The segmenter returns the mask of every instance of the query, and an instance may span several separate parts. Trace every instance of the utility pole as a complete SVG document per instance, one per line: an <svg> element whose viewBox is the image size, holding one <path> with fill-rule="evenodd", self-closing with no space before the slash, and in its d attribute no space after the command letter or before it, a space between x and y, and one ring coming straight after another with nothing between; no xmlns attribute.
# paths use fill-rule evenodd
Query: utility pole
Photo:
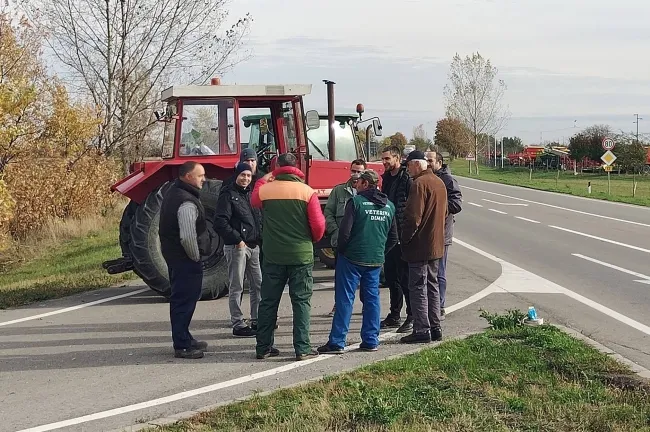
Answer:
<svg viewBox="0 0 650 432"><path fill-rule="evenodd" d="M637 117L635 122L632 122L636 124L636 140L637 146L639 143L639 120L643 120L643 118L639 117L639 114L632 114Z"/></svg>

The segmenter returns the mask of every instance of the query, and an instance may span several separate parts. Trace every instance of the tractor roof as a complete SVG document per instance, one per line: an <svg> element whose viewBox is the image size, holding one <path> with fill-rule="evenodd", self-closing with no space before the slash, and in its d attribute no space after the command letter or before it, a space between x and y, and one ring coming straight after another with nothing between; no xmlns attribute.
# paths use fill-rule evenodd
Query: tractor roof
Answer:
<svg viewBox="0 0 650 432"><path fill-rule="evenodd" d="M270 114L252 114L241 117L243 121L252 122L257 122L262 119L270 119ZM358 114L348 114L343 113L339 114L335 114L335 121L343 121L349 119L358 119ZM326 119L328 118L327 114L321 114L319 117L322 119Z"/></svg>
<svg viewBox="0 0 650 432"><path fill-rule="evenodd" d="M303 96L311 94L312 84L280 84L278 85L202 85L172 86L162 91L161 96L162 101L166 101L177 98L195 98L228 97L261 97L259 98L274 96Z"/></svg>

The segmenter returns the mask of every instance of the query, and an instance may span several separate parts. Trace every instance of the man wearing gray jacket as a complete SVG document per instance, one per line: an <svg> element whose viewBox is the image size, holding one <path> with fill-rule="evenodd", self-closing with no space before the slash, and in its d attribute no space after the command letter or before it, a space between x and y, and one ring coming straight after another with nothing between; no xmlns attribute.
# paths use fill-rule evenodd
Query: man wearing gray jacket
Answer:
<svg viewBox="0 0 650 432"><path fill-rule="evenodd" d="M453 231L455 220L455 215L461 211L462 205L462 195L459 184L451 174L447 164L444 164L444 159L441 153L433 151L426 153L426 158L430 169L442 180L445 185L447 192L448 211L445 221L445 239L444 254L440 262L438 269L438 279L440 294L441 319L444 320L445 312L445 303L447 283L446 274L446 266L448 250L453 242Z"/></svg>
<svg viewBox="0 0 650 432"><path fill-rule="evenodd" d="M205 180L205 171L202 165L195 162L187 162L179 167L178 177L167 191L161 204L159 234L162 255L167 263L171 287L170 306L170 317L174 350L176 358L193 359L203 358L207 343L194 339L189 331L189 325L202 291L203 271L200 255L210 255L211 249L212 237L207 225L204 208L200 200L200 191Z"/></svg>

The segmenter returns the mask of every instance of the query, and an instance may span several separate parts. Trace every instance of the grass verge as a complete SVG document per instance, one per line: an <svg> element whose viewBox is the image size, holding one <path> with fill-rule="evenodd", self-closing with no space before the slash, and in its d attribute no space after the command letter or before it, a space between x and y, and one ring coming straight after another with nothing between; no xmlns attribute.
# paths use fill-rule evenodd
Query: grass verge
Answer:
<svg viewBox="0 0 650 432"><path fill-rule="evenodd" d="M480 175L476 175L473 166L471 175L468 171L468 162L459 158L451 163L452 173L457 176L473 178L492 182L561 193L591 198L646 206L650 206L650 176L636 176L637 186L636 193L633 197L633 176L611 173L611 194L608 194L608 183L606 175L585 173L575 176L572 171L561 172L558 178L557 171L543 171L539 170L533 171L532 179L529 178L530 174L528 169L514 168L497 169L492 167L480 166ZM588 194L587 185L591 181L592 193Z"/></svg>
<svg viewBox="0 0 650 432"><path fill-rule="evenodd" d="M118 222L112 218L96 224L94 229L90 229L79 232L80 237L54 242L39 253L24 262L15 264L0 274L0 309L19 306L39 301L56 298L94 289L106 287L118 282L137 277L131 272L111 276L100 266L103 261L121 256L118 238ZM68 225L66 231L75 231ZM82 222L85 226L88 222Z"/></svg>
<svg viewBox="0 0 650 432"><path fill-rule="evenodd" d="M329 430L364 431L572 431L650 431L650 386L637 378L624 366L580 341L551 326L532 327L517 326L499 330L493 330L458 341L445 342L439 346L397 359L376 363L354 371L296 388L281 390L266 396L256 396L246 401L225 406L172 425L146 430L171 432L190 431L322 431Z"/></svg>

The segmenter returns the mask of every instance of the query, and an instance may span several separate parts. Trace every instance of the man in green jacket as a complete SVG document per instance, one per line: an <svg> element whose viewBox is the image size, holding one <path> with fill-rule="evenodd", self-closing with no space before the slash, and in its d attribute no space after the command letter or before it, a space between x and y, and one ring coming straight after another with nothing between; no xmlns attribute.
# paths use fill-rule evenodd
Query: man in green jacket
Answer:
<svg viewBox="0 0 650 432"><path fill-rule="evenodd" d="M313 243L318 242L323 237L325 230L325 221L317 195L313 189L304 183L304 174L296 167L297 159L292 153L279 155L276 169L256 182L251 199L252 207L263 209L262 250L265 258L262 264L262 274L261 299L258 310L256 355L258 359L279 355L279 351L273 347L275 326L279 304L286 284L288 283L293 312L293 342L296 360L304 360L319 354L311 348L309 335L312 288L313 283L312 272L314 257Z"/></svg>
<svg viewBox="0 0 650 432"><path fill-rule="evenodd" d="M336 185L332 190L329 196L325 207L323 211L326 222L326 233L329 238L336 257L336 252L339 228L345 212L345 206L348 200L356 195L355 183L361 172L365 170L367 166L365 161L361 159L353 160L350 167L350 179L344 183ZM329 315L333 317L335 310L335 305Z"/></svg>

